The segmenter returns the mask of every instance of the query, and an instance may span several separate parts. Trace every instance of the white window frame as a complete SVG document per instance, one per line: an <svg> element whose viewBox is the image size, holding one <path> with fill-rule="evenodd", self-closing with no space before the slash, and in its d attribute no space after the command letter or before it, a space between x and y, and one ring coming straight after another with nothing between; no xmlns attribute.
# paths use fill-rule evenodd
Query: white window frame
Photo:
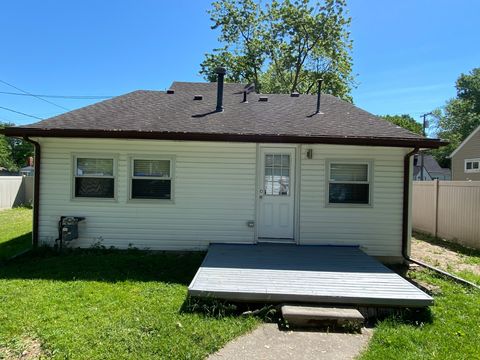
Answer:
<svg viewBox="0 0 480 360"><path fill-rule="evenodd" d="M373 168L374 164L373 160L361 160L339 159L327 159L325 166L326 171L325 172L325 203L327 207L367 208L373 208ZM330 183L351 184L369 184L368 204L348 203L330 203L329 199L330 197ZM367 165L367 181L331 181L330 175L331 171L331 164L360 164Z"/></svg>
<svg viewBox="0 0 480 360"><path fill-rule="evenodd" d="M149 203L153 202L158 203L174 203L175 189L175 156L167 156L161 155L157 156L153 155L132 155L129 157L128 180L128 202L142 202ZM145 179L154 180L170 180L170 184L171 194L170 199L146 199L142 198L142 199L132 197L132 181L133 179L147 180ZM156 177L134 176L134 160L164 160L170 162L170 177Z"/></svg>
<svg viewBox="0 0 480 360"><path fill-rule="evenodd" d="M464 162L464 172L467 173L476 173L480 172L480 158L475 158L471 159L465 159ZM467 169L467 163L472 163L472 169ZM478 163L478 167L477 169L473 169L473 163Z"/></svg>
<svg viewBox="0 0 480 360"><path fill-rule="evenodd" d="M72 155L72 164L71 173L72 177L71 186L71 200L78 201L95 201L116 202L117 200L118 180L117 182L118 174L117 170L118 168L118 156L113 154L89 153L77 153ZM94 197L77 197L75 189L76 189L76 178L109 178L114 180L114 189L112 198ZM102 159L113 160L113 176L83 176L77 174L77 161L79 158Z"/></svg>

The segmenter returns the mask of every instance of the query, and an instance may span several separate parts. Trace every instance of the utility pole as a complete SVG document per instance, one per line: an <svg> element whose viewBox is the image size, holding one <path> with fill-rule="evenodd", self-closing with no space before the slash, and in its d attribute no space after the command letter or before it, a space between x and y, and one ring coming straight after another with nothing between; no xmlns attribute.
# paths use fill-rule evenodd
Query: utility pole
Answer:
<svg viewBox="0 0 480 360"><path fill-rule="evenodd" d="M422 134L425 138L426 136L426 127L428 126L427 123L426 117L432 114L432 112L421 115L422 119L423 117ZM421 173L421 181L425 180L424 179L424 154L423 150L420 150L421 168L420 175Z"/></svg>

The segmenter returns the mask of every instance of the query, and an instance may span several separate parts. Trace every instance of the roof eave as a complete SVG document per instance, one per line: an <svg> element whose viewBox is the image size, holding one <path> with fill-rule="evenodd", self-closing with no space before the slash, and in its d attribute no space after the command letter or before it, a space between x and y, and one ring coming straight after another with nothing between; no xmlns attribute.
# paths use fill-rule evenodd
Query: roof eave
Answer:
<svg viewBox="0 0 480 360"><path fill-rule="evenodd" d="M282 134L246 134L212 133L170 132L123 130L65 129L46 129L22 127L8 127L0 130L0 134L16 137L41 137L90 138L142 139L161 140L216 141L245 142L283 143L326 144L357 145L371 146L429 148L430 149L438 148L449 143L443 140L422 138L418 139L412 138L376 137L348 136L317 136L319 135L306 136Z"/></svg>

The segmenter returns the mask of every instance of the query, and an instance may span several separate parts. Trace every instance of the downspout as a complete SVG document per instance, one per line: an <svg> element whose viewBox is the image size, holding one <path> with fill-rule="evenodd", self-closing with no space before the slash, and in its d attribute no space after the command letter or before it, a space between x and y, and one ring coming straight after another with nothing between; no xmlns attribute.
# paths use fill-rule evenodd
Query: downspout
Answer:
<svg viewBox="0 0 480 360"><path fill-rule="evenodd" d="M480 290L480 286L477 285L469 281L459 277L415 259L410 258L408 251L408 245L409 233L408 229L409 215L410 179L411 181L410 166L410 158L418 152L419 148L415 148L414 150L406 154L404 158L404 173L403 196L402 243L402 255L407 263L413 263L429 269L460 283L471 286Z"/></svg>
<svg viewBox="0 0 480 360"><path fill-rule="evenodd" d="M27 137L24 137L24 140L34 145L34 182L33 205L33 216L32 239L32 244L34 248L38 247L39 239L39 210L40 188L41 152L39 143Z"/></svg>
<svg viewBox="0 0 480 360"><path fill-rule="evenodd" d="M402 225L402 255L406 261L410 261L408 250L408 245L409 233L408 229L409 215L409 209L410 187L410 158L418 152L419 148L417 147L410 152L405 155L404 160L404 171L403 194L403 202Z"/></svg>

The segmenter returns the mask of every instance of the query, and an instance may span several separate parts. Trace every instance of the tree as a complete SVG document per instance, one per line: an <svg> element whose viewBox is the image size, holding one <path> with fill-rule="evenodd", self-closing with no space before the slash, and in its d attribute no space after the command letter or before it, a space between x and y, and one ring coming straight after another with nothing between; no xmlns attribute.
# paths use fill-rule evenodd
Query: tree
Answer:
<svg viewBox="0 0 480 360"><path fill-rule="evenodd" d="M264 6L252 0L219 0L214 2L209 12L213 24L212 29L220 29L220 34L218 39L222 46L206 56L202 63L200 72L209 81L216 81L215 67L225 66L227 70L226 81L251 83L255 84L256 89L265 93L290 93L296 91L303 93L315 93L318 78L324 78L324 91L351 101L350 92L353 83L350 33L346 30L350 24L350 18L346 16L346 7L345 0L327 0L312 6L309 0L274 0Z"/></svg>
<svg viewBox="0 0 480 360"><path fill-rule="evenodd" d="M406 114L402 114L404 115L385 115L381 116L381 117L390 122L394 124L410 131L416 134L422 135L422 125L419 123L415 121L415 119L410 116Z"/></svg>
<svg viewBox="0 0 480 360"><path fill-rule="evenodd" d="M449 162L448 157L472 131L476 129L480 124L480 68L475 68L469 73L460 75L456 82L457 97L448 101L443 109L436 109L433 113L436 118L437 136L450 142L450 144L432 152L442 166L446 166Z"/></svg>
<svg viewBox="0 0 480 360"><path fill-rule="evenodd" d="M17 171L21 168L27 165L28 159L29 157L33 156L33 148L32 144L21 139L16 138L6 137L0 134L0 167L3 167L10 171ZM6 128L4 127L14 126L14 124L6 123L0 123L0 128Z"/></svg>

